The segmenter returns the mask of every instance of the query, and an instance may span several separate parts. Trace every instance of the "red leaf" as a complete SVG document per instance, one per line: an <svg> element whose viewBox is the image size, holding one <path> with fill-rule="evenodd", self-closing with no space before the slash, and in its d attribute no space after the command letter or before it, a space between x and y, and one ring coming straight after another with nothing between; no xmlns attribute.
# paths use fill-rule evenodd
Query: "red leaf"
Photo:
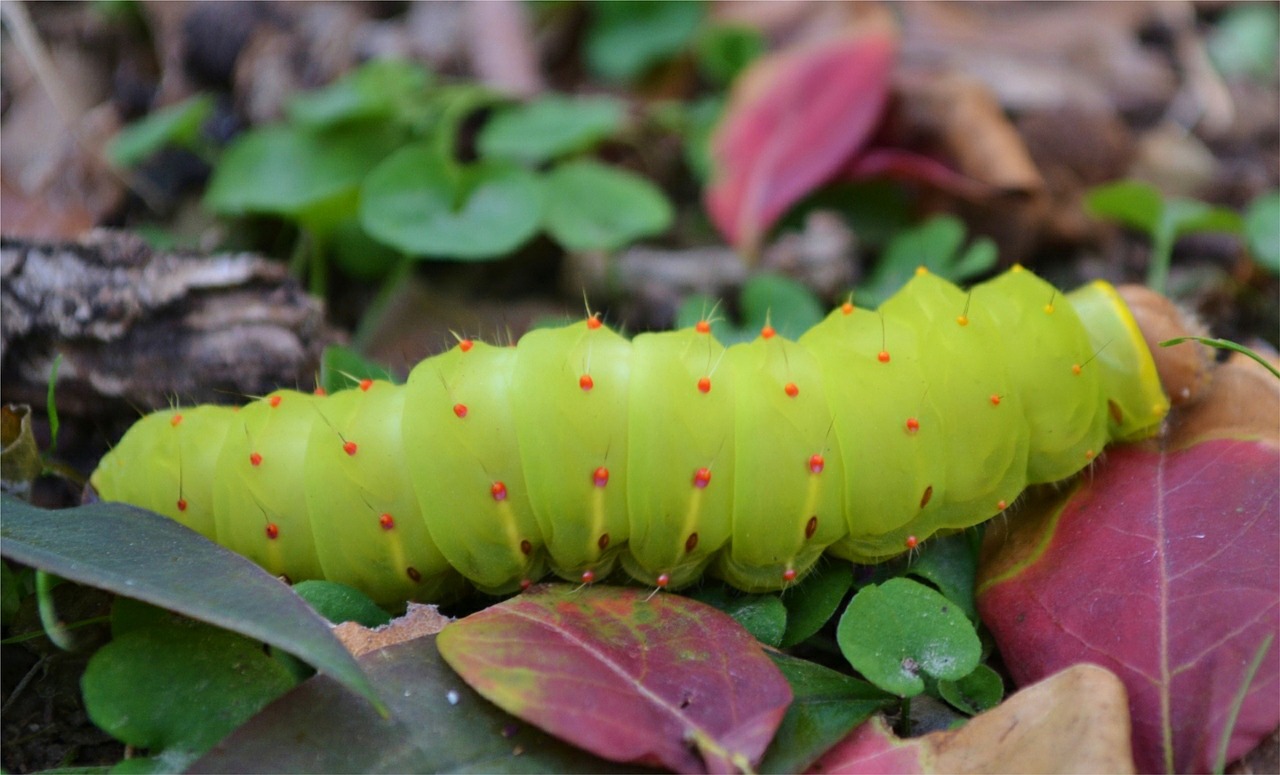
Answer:
<svg viewBox="0 0 1280 775"><path fill-rule="evenodd" d="M1280 573L1277 568L1280 451L1271 443L1230 437L1201 425L1197 437L1176 445L1117 448L1058 508L1010 521L1007 534L993 529L988 546L1000 547L982 570L978 604L1017 683L1026 684L1075 663L1090 662L1106 666L1122 678L1130 695L1135 761L1140 771L1207 771L1214 765L1233 702L1245 684L1247 669L1265 638L1280 631ZM1280 657L1275 643L1249 686L1227 751L1229 761L1247 752L1280 724ZM1239 395L1216 402L1238 408L1234 415L1267 416L1276 400L1274 382L1269 381L1242 403Z"/></svg>
<svg viewBox="0 0 1280 775"><path fill-rule="evenodd" d="M759 761L792 699L788 683L751 636L726 614L687 598L616 587L575 588L564 585L545 585L446 627L437 638L440 652L465 681L493 703L562 739L611 760L661 766L683 772L740 770Z"/></svg>
<svg viewBox="0 0 1280 775"><path fill-rule="evenodd" d="M761 237L788 208L832 177L869 141L885 109L897 44L892 36L884 32L854 36L847 34L819 44L763 58L743 77L711 142L717 172L706 193L706 207L718 229L733 245L752 253Z"/></svg>

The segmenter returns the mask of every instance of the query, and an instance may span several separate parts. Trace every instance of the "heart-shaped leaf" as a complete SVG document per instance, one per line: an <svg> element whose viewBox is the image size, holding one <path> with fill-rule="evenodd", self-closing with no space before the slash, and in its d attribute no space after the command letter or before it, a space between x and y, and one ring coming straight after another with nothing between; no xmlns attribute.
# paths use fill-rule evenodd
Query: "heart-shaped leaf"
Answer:
<svg viewBox="0 0 1280 775"><path fill-rule="evenodd" d="M553 237L569 250L614 250L642 237L650 236L666 231L673 219L673 209L661 190L644 178L588 160L560 164L546 178L547 226Z"/></svg>

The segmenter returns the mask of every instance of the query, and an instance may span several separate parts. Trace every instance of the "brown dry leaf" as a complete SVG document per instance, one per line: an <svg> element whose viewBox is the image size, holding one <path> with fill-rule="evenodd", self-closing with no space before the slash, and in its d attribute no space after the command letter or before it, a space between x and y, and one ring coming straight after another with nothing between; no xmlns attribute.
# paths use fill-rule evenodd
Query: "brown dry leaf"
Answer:
<svg viewBox="0 0 1280 775"><path fill-rule="evenodd" d="M405 614L380 627L370 629L353 622L346 622L334 627L334 633L351 654L356 657L388 646L422 637L439 633L452 619L439 613L436 605L423 605L410 602Z"/></svg>
<svg viewBox="0 0 1280 775"><path fill-rule="evenodd" d="M1208 335L1202 325L1164 296L1143 286L1125 285L1117 289L1132 312L1147 345L1153 355L1161 384L1174 407L1189 405L1199 400L1208 389L1214 364L1213 351L1207 346L1192 342L1168 348L1159 347L1159 342L1179 337Z"/></svg>
<svg viewBox="0 0 1280 775"><path fill-rule="evenodd" d="M811 771L856 773L880 771L966 773L1025 772L1050 773L1089 772L1134 773L1127 694L1122 683L1112 672L1094 665L1081 663L1017 692L996 708L975 717L958 729L938 732L907 740L896 738L880 716L857 729L821 759Z"/></svg>

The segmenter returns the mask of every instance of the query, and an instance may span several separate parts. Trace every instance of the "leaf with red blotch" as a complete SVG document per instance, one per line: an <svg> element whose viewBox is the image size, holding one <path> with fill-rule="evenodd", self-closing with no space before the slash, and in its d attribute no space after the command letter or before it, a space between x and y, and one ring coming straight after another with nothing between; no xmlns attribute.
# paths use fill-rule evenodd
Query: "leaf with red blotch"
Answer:
<svg viewBox="0 0 1280 775"><path fill-rule="evenodd" d="M793 697L787 681L754 639L729 616L688 598L624 588L545 585L447 626L437 638L441 654L472 688L505 710L566 741L613 761L663 766L681 772L745 770L760 760Z"/></svg>
<svg viewBox="0 0 1280 775"><path fill-rule="evenodd" d="M871 138L885 112L897 41L887 31L868 34L844 34L827 41L766 57L754 64L736 86L723 119L710 142L716 171L706 194L706 205L713 222L730 243L750 253L755 251L762 236L787 209L822 184L832 179Z"/></svg>
<svg viewBox="0 0 1280 775"><path fill-rule="evenodd" d="M1260 369L1228 363L1216 371L1210 395L1188 413L1171 418L1172 434L1156 442L1117 448L1071 491L1046 504L1038 504L988 532L978 591L979 607L1017 684L1029 683L1074 663L1089 662L1108 667L1122 678L1129 692L1136 766L1144 772L1209 771L1219 759L1233 712L1243 697L1225 753L1227 762L1248 752L1280 724L1280 644L1273 642L1254 674L1250 667L1267 641L1280 631L1280 577L1275 556L1280 540L1280 449L1276 436L1280 423L1280 384Z"/></svg>

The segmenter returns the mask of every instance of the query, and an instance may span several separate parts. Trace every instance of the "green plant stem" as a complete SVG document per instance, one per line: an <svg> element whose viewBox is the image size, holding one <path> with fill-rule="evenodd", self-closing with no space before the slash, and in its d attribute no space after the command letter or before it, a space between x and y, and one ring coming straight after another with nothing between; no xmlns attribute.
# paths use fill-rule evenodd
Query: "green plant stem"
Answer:
<svg viewBox="0 0 1280 775"><path fill-rule="evenodd" d="M1240 353L1256 361L1268 370L1274 376L1280 380L1280 371L1256 352L1244 346L1229 340L1194 336L1186 336L1163 341L1158 344L1162 347L1170 347L1190 341L1195 341L1211 347L1229 350Z"/></svg>
<svg viewBox="0 0 1280 775"><path fill-rule="evenodd" d="M52 456L56 453L59 431L59 419L55 399L55 390L59 368L62 358L60 352L55 358L51 366L47 394L47 410L50 426L50 434L51 438L48 455Z"/></svg>
<svg viewBox="0 0 1280 775"><path fill-rule="evenodd" d="M911 733L911 697L902 697L900 704L900 717L898 727L898 733L900 737L909 737Z"/></svg>
<svg viewBox="0 0 1280 775"><path fill-rule="evenodd" d="M1166 291L1173 247L1174 238L1172 234L1157 232L1153 237L1147 280L1147 287L1163 295Z"/></svg>
<svg viewBox="0 0 1280 775"><path fill-rule="evenodd" d="M1243 678L1241 687L1234 698L1225 726L1218 753L1212 771L1220 775L1225 771L1226 759L1231 738L1241 710L1249 689L1274 639L1274 634L1268 634L1259 647Z"/></svg>
<svg viewBox="0 0 1280 775"><path fill-rule="evenodd" d="M65 651L71 651L73 647L73 641L69 631L65 624L58 619L52 594L52 590L58 581L57 577L37 569L35 578L38 610L42 625L51 642L59 648Z"/></svg>

